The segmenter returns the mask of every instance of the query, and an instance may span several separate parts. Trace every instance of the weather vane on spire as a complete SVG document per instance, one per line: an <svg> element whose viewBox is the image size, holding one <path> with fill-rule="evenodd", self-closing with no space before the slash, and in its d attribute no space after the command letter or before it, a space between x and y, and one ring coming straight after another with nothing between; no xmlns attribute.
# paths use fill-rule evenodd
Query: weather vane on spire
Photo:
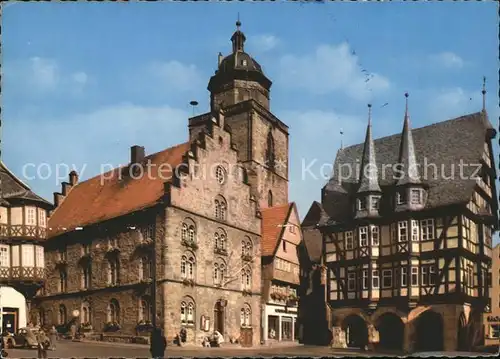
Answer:
<svg viewBox="0 0 500 359"><path fill-rule="evenodd" d="M340 134L341 140L340 149L343 149L343 135L344 133L342 127L340 130Z"/></svg>
<svg viewBox="0 0 500 359"><path fill-rule="evenodd" d="M241 25L240 16L239 11L237 14L237 23L236 21L237 30L239 30Z"/></svg>

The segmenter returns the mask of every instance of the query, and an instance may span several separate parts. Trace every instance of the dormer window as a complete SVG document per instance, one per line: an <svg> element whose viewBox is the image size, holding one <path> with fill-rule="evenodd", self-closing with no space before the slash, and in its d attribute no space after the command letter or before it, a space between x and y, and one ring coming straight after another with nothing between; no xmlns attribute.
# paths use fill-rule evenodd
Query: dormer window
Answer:
<svg viewBox="0 0 500 359"><path fill-rule="evenodd" d="M404 191L399 191L401 192L397 192L396 197L396 201L397 205L401 205L406 204L406 192Z"/></svg>
<svg viewBox="0 0 500 359"><path fill-rule="evenodd" d="M372 196L371 199L371 209L375 211L378 211L380 207L380 196Z"/></svg>
<svg viewBox="0 0 500 359"><path fill-rule="evenodd" d="M411 189L411 204L421 204L422 202L422 191L419 189Z"/></svg>
<svg viewBox="0 0 500 359"><path fill-rule="evenodd" d="M366 210L366 199L364 198L360 198L362 199L358 199L357 203L358 207L358 210L363 211L361 210Z"/></svg>
<svg viewBox="0 0 500 359"><path fill-rule="evenodd" d="M247 66L247 61L245 58L243 61L242 59L242 64L243 66Z"/></svg>

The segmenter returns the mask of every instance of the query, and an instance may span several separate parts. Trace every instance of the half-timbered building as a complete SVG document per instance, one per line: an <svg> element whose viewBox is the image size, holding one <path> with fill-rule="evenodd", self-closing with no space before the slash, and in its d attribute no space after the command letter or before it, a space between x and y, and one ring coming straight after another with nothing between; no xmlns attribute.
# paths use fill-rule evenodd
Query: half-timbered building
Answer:
<svg viewBox="0 0 500 359"><path fill-rule="evenodd" d="M302 233L300 229L299 215L295 203L290 203L266 208L262 210L262 237L261 241L262 265L262 288L263 328L263 341L269 343L281 341L294 341L299 335L297 324L297 316L299 280L299 264L297 248L302 241Z"/></svg>
<svg viewBox="0 0 500 359"><path fill-rule="evenodd" d="M429 351L467 349L477 344L471 329L480 327L481 318L489 298L487 276L491 261L492 234L498 227L495 181L496 175L491 142L496 133L489 121L486 110L411 130L408 106L408 94L404 94L407 100L402 133L373 140L370 107L368 124L364 143L341 149L337 153L332 177L322 190L322 204L328 216L320 225L324 238L325 263L328 267L328 297L333 310L334 326L343 328L348 346L376 345L380 347L409 351Z"/></svg>
<svg viewBox="0 0 500 359"><path fill-rule="evenodd" d="M49 211L53 206L47 201L35 193L0 161L0 314L0 326L3 332L15 333L20 327L24 327L35 318L30 318L30 310L32 301L37 293L42 292L45 277L44 244L47 237L47 222Z"/></svg>

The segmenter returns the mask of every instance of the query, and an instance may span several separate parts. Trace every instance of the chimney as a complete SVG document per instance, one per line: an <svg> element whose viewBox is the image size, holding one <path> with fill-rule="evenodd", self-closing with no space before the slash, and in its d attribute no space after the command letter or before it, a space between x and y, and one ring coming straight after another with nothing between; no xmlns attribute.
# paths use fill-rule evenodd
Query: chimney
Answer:
<svg viewBox="0 0 500 359"><path fill-rule="evenodd" d="M69 173L69 182L71 186L77 185L79 177L76 171L75 172L74 170Z"/></svg>
<svg viewBox="0 0 500 359"><path fill-rule="evenodd" d="M218 66L220 66L223 58L223 56L221 52L219 52L218 57Z"/></svg>
<svg viewBox="0 0 500 359"><path fill-rule="evenodd" d="M66 182L62 182L62 194L63 196L67 196L72 186L70 183Z"/></svg>
<svg viewBox="0 0 500 359"><path fill-rule="evenodd" d="M131 164L137 163L141 163L144 160L145 156L145 148L141 146L135 145L131 147Z"/></svg>
<svg viewBox="0 0 500 359"><path fill-rule="evenodd" d="M61 193L55 192L54 193L54 207L58 207L62 202L64 198L64 197Z"/></svg>

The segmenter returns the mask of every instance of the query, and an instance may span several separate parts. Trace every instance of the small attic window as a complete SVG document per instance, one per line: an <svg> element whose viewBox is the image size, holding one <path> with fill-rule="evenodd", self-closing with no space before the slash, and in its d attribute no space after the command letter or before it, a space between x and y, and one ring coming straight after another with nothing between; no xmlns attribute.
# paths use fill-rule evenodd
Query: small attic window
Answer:
<svg viewBox="0 0 500 359"><path fill-rule="evenodd" d="M220 135L218 139L220 145L224 144L223 143L223 139Z"/></svg>
<svg viewBox="0 0 500 359"><path fill-rule="evenodd" d="M357 202L357 209L360 210L366 210L366 199L364 198L360 199L358 199Z"/></svg>
<svg viewBox="0 0 500 359"><path fill-rule="evenodd" d="M247 66L247 60L245 59L241 61L242 66Z"/></svg>

